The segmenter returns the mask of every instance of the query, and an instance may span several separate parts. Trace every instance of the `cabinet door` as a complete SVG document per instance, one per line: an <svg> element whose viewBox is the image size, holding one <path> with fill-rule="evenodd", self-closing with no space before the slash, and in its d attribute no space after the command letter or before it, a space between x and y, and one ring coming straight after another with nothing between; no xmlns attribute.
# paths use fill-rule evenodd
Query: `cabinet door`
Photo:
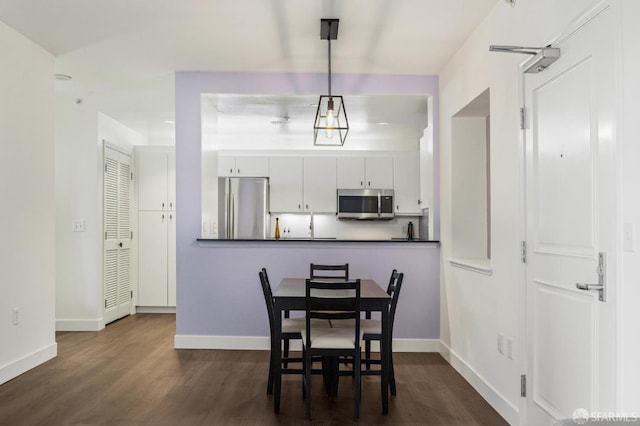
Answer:
<svg viewBox="0 0 640 426"><path fill-rule="evenodd" d="M167 300L167 305L171 307L176 307L176 223L175 212L169 212L169 219L167 231Z"/></svg>
<svg viewBox="0 0 640 426"><path fill-rule="evenodd" d="M175 152L176 151L172 150L167 153L167 194L168 210L175 211L176 192L175 163Z"/></svg>
<svg viewBox="0 0 640 426"><path fill-rule="evenodd" d="M167 261L168 245L167 232L170 212L141 211L138 215L139 222L138 279L138 305L145 306L167 306Z"/></svg>
<svg viewBox="0 0 640 426"><path fill-rule="evenodd" d="M395 196L395 212L401 214L418 214L421 212L419 203L420 189L419 183L420 179L419 162L419 158L415 156L404 158L394 158L393 163L393 177Z"/></svg>
<svg viewBox="0 0 640 426"><path fill-rule="evenodd" d="M236 157L235 160L236 176L243 177L269 177L269 161L267 157Z"/></svg>
<svg viewBox="0 0 640 426"><path fill-rule="evenodd" d="M303 204L303 159L300 157L272 157L269 159L270 209L271 212L301 212Z"/></svg>
<svg viewBox="0 0 640 426"><path fill-rule="evenodd" d="M365 180L364 181L365 161L363 157L337 157L337 188L344 189L357 189L364 188Z"/></svg>
<svg viewBox="0 0 640 426"><path fill-rule="evenodd" d="M365 182L366 188L387 189L393 188L393 162L392 158L378 157L366 158L365 175Z"/></svg>
<svg viewBox="0 0 640 426"><path fill-rule="evenodd" d="M218 176L223 177L231 177L236 175L235 157L231 156L218 156Z"/></svg>
<svg viewBox="0 0 640 426"><path fill-rule="evenodd" d="M168 210L167 189L167 153L162 151L137 151L136 156L136 165L138 184L138 210L154 210L159 211L164 210Z"/></svg>
<svg viewBox="0 0 640 426"><path fill-rule="evenodd" d="M337 201L336 184L336 159L332 157L306 157L304 160L303 184L304 204L304 211L311 212L335 213Z"/></svg>

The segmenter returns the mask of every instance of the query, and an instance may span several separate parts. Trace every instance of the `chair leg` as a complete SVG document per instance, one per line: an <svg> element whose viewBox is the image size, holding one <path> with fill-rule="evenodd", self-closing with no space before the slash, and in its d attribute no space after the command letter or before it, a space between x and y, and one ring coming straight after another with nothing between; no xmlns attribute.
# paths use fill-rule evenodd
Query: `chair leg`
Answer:
<svg viewBox="0 0 640 426"><path fill-rule="evenodd" d="M369 370L371 369L371 365L370 361L371 357L371 341L366 339L365 344L365 361L366 369Z"/></svg>
<svg viewBox="0 0 640 426"><path fill-rule="evenodd" d="M286 359L289 357L289 339L284 339L284 343L283 358L286 360L283 362L284 369L288 367L288 361L287 363Z"/></svg>
<svg viewBox="0 0 640 426"><path fill-rule="evenodd" d="M310 420L310 415L311 391L311 369L312 367L310 351L306 350L304 358L304 375L303 388L306 384L305 390L304 413L305 419Z"/></svg>
<svg viewBox="0 0 640 426"><path fill-rule="evenodd" d="M269 372L268 373L267 394L273 394L274 380L274 367L275 369L274 362L274 352L272 349L270 352Z"/></svg>
<svg viewBox="0 0 640 426"><path fill-rule="evenodd" d="M389 358L389 379L390 391L392 396L396 396L397 393L395 379L394 367L393 358L393 351L390 351Z"/></svg>
<svg viewBox="0 0 640 426"><path fill-rule="evenodd" d="M355 377L354 390L354 419L359 420L360 411L361 393L361 363L359 354L354 357L354 366L353 368Z"/></svg>

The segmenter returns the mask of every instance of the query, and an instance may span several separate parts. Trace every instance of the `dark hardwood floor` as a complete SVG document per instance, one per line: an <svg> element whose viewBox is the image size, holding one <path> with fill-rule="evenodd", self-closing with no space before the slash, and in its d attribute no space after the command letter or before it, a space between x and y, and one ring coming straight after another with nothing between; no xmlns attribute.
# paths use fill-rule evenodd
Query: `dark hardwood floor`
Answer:
<svg viewBox="0 0 640 426"><path fill-rule="evenodd" d="M167 314L138 314L113 323L100 332L61 332L57 334L59 356L52 360L0 386L0 425L254 425L309 424L340 425L352 423L352 396L351 381L347 378L341 379L338 399L332 400L323 393L320 378L312 382L312 422L304 422L300 377L286 375L283 382L281 414L274 414L272 397L265 394L269 354L265 351L174 350L175 316ZM506 423L438 353L399 353L394 355L396 366L397 397L391 397L389 415L382 415L378 377L363 377L361 424L418 425L498 425Z"/></svg>

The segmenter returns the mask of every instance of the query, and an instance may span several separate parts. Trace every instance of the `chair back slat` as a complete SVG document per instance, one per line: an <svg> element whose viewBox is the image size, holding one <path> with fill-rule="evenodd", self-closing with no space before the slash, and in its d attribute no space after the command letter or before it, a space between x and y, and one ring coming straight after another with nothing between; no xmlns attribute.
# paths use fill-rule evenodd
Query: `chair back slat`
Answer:
<svg viewBox="0 0 640 426"><path fill-rule="evenodd" d="M259 277L264 296L268 314L269 320L269 324L271 333L273 333L274 319L274 307L273 296L272 291L265 268L258 272Z"/></svg>
<svg viewBox="0 0 640 426"><path fill-rule="evenodd" d="M306 303L306 328L307 336L311 335L310 325L312 319L323 319L328 320L347 319L351 319L355 320L355 330L356 342L359 338L360 332L360 315L361 283L360 279L349 281L322 281L307 279L305 287Z"/></svg>
<svg viewBox="0 0 640 426"><path fill-rule="evenodd" d="M327 265L310 263L310 271L309 278L313 280L314 279L341 279L346 281L349 280L349 263L334 265Z"/></svg>
<svg viewBox="0 0 640 426"><path fill-rule="evenodd" d="M404 276L404 273L399 273L395 270L393 270L387 291L388 294L392 297L390 307L390 323L392 329L393 327L397 305L398 300Z"/></svg>

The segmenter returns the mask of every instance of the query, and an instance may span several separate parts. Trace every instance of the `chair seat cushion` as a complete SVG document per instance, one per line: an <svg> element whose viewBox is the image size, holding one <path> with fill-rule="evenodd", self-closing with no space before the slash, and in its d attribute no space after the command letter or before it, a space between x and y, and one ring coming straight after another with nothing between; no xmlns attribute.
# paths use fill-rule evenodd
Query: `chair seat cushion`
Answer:
<svg viewBox="0 0 640 426"><path fill-rule="evenodd" d="M353 327L345 327L338 328L312 327L311 332L311 348L316 349L353 349L355 346L354 337L355 339L355 333ZM308 346L308 342L305 329L300 330L301 331L304 346ZM362 332L359 339L362 340Z"/></svg>
<svg viewBox="0 0 640 426"><path fill-rule="evenodd" d="M304 317L300 318L283 318L282 321L282 329L281 327L283 333L299 333L306 326ZM330 328L330 324L328 320L316 319L312 319L312 326L320 328Z"/></svg>
<svg viewBox="0 0 640 426"><path fill-rule="evenodd" d="M382 334L381 321L376 319L361 319L361 323L360 327L363 334ZM341 328L354 328L354 320L350 319L345 320L331 320L331 327L336 329Z"/></svg>

